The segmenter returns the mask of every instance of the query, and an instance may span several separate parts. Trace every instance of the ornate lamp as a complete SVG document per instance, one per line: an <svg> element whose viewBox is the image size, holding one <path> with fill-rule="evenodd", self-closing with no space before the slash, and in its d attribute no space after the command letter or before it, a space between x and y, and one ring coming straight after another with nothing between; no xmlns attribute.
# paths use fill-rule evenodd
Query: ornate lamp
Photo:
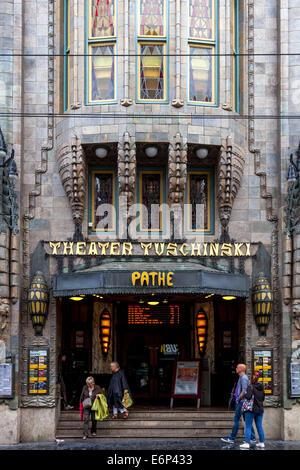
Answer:
<svg viewBox="0 0 300 470"><path fill-rule="evenodd" d="M269 324L272 312L273 304L273 296L269 281L267 279L264 273L259 273L254 285L253 290L252 296L253 306L253 312L256 324L257 327L261 336L266 336L266 332Z"/></svg>
<svg viewBox="0 0 300 470"><path fill-rule="evenodd" d="M49 293L46 281L41 271L37 271L31 283L28 293L28 311L31 318L33 327L35 331L35 335L39 336L42 335L43 330L48 314Z"/></svg>
<svg viewBox="0 0 300 470"><path fill-rule="evenodd" d="M103 356L106 357L108 353L109 348L111 339L111 316L108 310L104 309L100 316L100 342Z"/></svg>
<svg viewBox="0 0 300 470"><path fill-rule="evenodd" d="M208 319L206 314L204 310L202 308L198 313L196 317L196 325L197 339L200 356L204 356L207 344L208 330Z"/></svg>

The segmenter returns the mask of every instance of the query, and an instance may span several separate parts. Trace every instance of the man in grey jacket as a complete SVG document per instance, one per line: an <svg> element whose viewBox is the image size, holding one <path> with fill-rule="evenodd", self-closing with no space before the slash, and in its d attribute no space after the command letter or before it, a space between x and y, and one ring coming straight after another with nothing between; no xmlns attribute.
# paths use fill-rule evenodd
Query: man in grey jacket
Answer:
<svg viewBox="0 0 300 470"><path fill-rule="evenodd" d="M242 407L246 391L249 384L249 380L246 374L246 364L237 364L236 371L239 376L235 391L235 403L236 403L235 407L234 424L232 430L231 435L227 437L221 438L222 441L229 443L234 443L239 429L240 419L242 415ZM252 425L251 434L251 441L252 443L256 442L255 433Z"/></svg>

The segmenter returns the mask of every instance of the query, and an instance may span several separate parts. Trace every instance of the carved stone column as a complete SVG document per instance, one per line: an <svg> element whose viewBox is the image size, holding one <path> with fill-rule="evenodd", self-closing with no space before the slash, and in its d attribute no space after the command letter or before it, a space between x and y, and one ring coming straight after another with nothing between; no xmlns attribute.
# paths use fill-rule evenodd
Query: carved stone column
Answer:
<svg viewBox="0 0 300 470"><path fill-rule="evenodd" d="M169 146L168 170L169 192L169 199L170 203L175 204L182 203L184 199L185 190L187 174L187 144L183 142L182 136L178 132Z"/></svg>
<svg viewBox="0 0 300 470"><path fill-rule="evenodd" d="M126 131L123 136L123 140L119 143L118 148L118 181L119 197L126 197L128 202L128 207L133 204L135 198L136 178L136 147L135 142L132 141L130 134Z"/></svg>
<svg viewBox="0 0 300 470"><path fill-rule="evenodd" d="M62 183L70 204L73 220L75 225L75 229L78 229L81 225L83 220L84 214L87 184L86 177L86 165L83 151L79 137L73 137L71 145L64 145L59 151L57 157L59 168L59 172Z"/></svg>
<svg viewBox="0 0 300 470"><path fill-rule="evenodd" d="M243 174L245 161L242 149L233 144L231 138L227 137L226 141L223 141L218 162L217 175L217 196L219 215L222 227L222 237L227 239L229 237L228 232L228 226L234 202L239 189Z"/></svg>

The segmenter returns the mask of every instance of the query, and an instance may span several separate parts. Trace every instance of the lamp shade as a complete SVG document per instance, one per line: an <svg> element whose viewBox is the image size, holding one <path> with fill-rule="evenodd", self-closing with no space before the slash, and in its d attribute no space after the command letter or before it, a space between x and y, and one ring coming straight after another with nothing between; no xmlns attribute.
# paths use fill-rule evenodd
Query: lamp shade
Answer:
<svg viewBox="0 0 300 470"><path fill-rule="evenodd" d="M41 271L37 271L32 280L30 287L28 291L28 311L31 318L33 327L35 331L35 335L40 336L42 335L43 329L48 315L49 293L46 281Z"/></svg>
<svg viewBox="0 0 300 470"><path fill-rule="evenodd" d="M99 324L100 330L99 332L100 336L100 340L101 348L103 356L107 356L109 349L111 338L111 315L107 309L104 309L100 316L100 326Z"/></svg>
<svg viewBox="0 0 300 470"><path fill-rule="evenodd" d="M208 333L208 319L206 314L204 310L202 309L197 313L196 320L196 330L197 340L199 351L200 356L204 356L206 350Z"/></svg>
<svg viewBox="0 0 300 470"><path fill-rule="evenodd" d="M266 332L269 324L272 312L273 306L273 294L269 282L264 274L265 273L259 273L257 278L253 287L252 299L253 303L253 312L256 324L257 327L261 336L266 336Z"/></svg>

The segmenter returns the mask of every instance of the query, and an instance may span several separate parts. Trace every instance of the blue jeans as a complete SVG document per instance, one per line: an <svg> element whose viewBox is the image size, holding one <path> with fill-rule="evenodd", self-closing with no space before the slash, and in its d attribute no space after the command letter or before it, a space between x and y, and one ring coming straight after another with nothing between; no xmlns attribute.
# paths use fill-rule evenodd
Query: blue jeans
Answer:
<svg viewBox="0 0 300 470"><path fill-rule="evenodd" d="M243 418L245 419L245 418L244 414L242 412L242 402L238 402L240 403L236 403L236 406L234 418L234 424L232 430L232 432L230 438L234 440L235 440L239 429L240 419L242 415L243 414ZM250 426L251 432L251 439L255 439L255 434L253 426L251 428Z"/></svg>
<svg viewBox="0 0 300 470"><path fill-rule="evenodd" d="M249 411L245 413L245 442L250 442L251 428L253 429L253 419L254 419L257 430L259 437L259 441L263 443L265 439L263 427L262 428L263 414L265 413L257 413L250 411Z"/></svg>

